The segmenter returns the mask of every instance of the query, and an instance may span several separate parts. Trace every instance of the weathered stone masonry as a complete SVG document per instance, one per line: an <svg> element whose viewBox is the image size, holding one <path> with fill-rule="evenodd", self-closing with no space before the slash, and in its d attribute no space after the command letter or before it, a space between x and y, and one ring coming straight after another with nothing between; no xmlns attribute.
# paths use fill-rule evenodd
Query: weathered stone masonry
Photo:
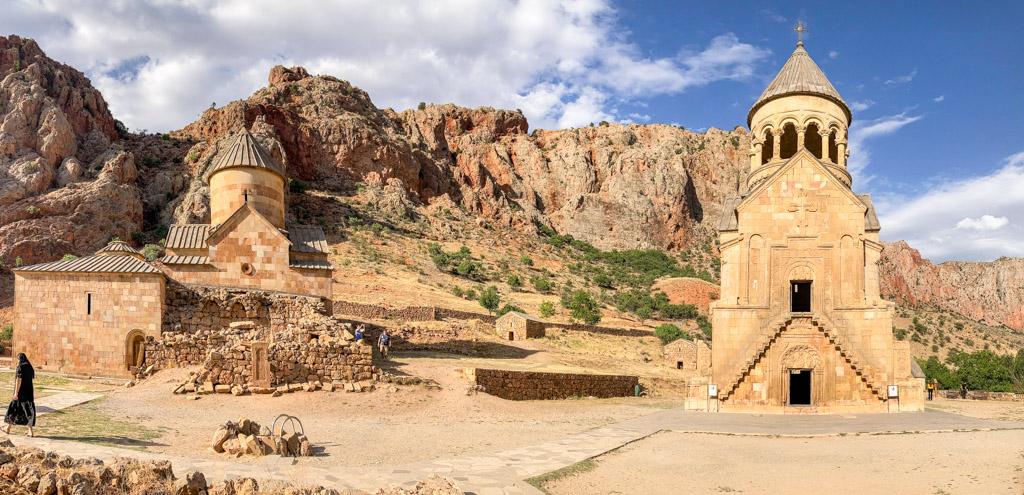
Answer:
<svg viewBox="0 0 1024 495"><path fill-rule="evenodd" d="M509 400L548 400L590 396L601 398L632 396L638 383L638 376L556 373L484 369L475 369L475 383L484 387L487 393Z"/></svg>

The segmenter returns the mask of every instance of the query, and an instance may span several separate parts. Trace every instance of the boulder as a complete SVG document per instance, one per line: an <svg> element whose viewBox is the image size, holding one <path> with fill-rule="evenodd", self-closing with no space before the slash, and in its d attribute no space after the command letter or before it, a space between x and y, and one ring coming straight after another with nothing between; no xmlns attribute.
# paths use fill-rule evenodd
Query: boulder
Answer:
<svg viewBox="0 0 1024 495"><path fill-rule="evenodd" d="M212 442L212 447L215 452L220 453L224 452L224 443L232 436L232 431L226 426L220 426L214 434Z"/></svg>

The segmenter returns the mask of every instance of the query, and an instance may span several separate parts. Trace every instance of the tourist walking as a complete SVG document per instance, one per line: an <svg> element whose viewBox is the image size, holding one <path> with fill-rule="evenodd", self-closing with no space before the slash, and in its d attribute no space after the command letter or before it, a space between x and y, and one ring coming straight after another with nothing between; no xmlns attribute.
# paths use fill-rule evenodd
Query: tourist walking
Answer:
<svg viewBox="0 0 1024 495"><path fill-rule="evenodd" d="M33 387L34 369L23 352L17 356L18 361L15 376L14 396L8 408L5 418L6 426L2 429L6 433L10 433L12 424L28 426L29 432L28 437L33 437L36 413L34 401L34 391Z"/></svg>
<svg viewBox="0 0 1024 495"><path fill-rule="evenodd" d="M388 351L390 344L390 336L387 329L385 328L380 335L378 341L379 348L382 358L386 360L388 357Z"/></svg>

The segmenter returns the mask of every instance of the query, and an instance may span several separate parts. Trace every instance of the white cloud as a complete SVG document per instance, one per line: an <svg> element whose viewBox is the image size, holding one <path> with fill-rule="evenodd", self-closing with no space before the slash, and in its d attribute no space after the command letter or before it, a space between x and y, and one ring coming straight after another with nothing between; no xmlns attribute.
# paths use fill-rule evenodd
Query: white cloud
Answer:
<svg viewBox="0 0 1024 495"><path fill-rule="evenodd" d="M909 116L905 113L885 117L865 122L854 122L849 129L848 147L850 155L847 165L847 169L853 177L854 184L862 188L870 182L874 176L864 173L870 163L871 152L865 141L872 138L893 134L905 126L923 118L923 116Z"/></svg>
<svg viewBox="0 0 1024 495"><path fill-rule="evenodd" d="M650 115L633 112L627 116L634 121L650 122L651 118Z"/></svg>
<svg viewBox="0 0 1024 495"><path fill-rule="evenodd" d="M944 101L945 97L945 95L941 95L932 99L935 102L940 102Z"/></svg>
<svg viewBox="0 0 1024 495"><path fill-rule="evenodd" d="M1009 223L1009 219L1005 216L999 217L995 217L991 215L984 215L976 219L970 218L965 218L956 223L955 229L971 229L980 231L991 230L997 230L1005 226Z"/></svg>
<svg viewBox="0 0 1024 495"><path fill-rule="evenodd" d="M182 3L117 2L103 5L82 4L73 0L44 0L5 6L0 28L36 39L48 55L86 72L108 100L113 113L130 127L164 131L185 126L213 101L220 104L247 97L266 84L266 75L274 64L305 66L312 73L329 74L345 79L369 92L378 107L412 108L420 101L522 109L534 127L577 126L600 120L620 120L611 106L622 99L679 93L715 81L748 78L771 51L741 41L730 32L715 37L703 48L682 50L672 57L651 58L629 40L630 32L619 25L610 0L502 0L411 2L356 0L344 2L248 0L192 0Z"/></svg>
<svg viewBox="0 0 1024 495"><path fill-rule="evenodd" d="M916 68L908 74L903 76L898 76L888 80L886 80L884 84L888 86L891 86L908 83L908 82L912 81L917 74L917 70Z"/></svg>
<svg viewBox="0 0 1024 495"><path fill-rule="evenodd" d="M1007 158L1004 165L990 174L954 180L945 180L940 184L913 198L877 198L876 203L880 216L883 239L891 241L903 239L935 263L950 260L989 261L1001 256L1024 256L1024 151Z"/></svg>
<svg viewBox="0 0 1024 495"><path fill-rule="evenodd" d="M876 103L872 100L868 99L861 101L851 101L849 104L851 110L856 112L863 111L869 108Z"/></svg>
<svg viewBox="0 0 1024 495"><path fill-rule="evenodd" d="M787 21L786 17L772 10L768 9L761 9L761 14L764 18L773 22L779 23L783 23Z"/></svg>
<svg viewBox="0 0 1024 495"><path fill-rule="evenodd" d="M833 50L828 53L829 58L834 59L835 59L839 56L839 52Z"/></svg>

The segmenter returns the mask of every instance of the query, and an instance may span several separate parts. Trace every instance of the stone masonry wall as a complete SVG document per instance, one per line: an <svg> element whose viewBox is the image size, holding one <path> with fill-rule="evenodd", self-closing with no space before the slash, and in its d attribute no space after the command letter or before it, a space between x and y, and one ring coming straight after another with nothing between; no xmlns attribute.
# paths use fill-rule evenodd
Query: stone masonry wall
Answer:
<svg viewBox="0 0 1024 495"><path fill-rule="evenodd" d="M590 396L602 398L630 396L634 395L634 388L638 383L638 376L577 374L483 369L475 369L475 383L484 387L487 393L509 400L548 400Z"/></svg>
<svg viewBox="0 0 1024 495"><path fill-rule="evenodd" d="M1019 394L1000 392L978 391L968 391L967 398L973 400L1007 401L1008 402L1024 402L1024 394ZM950 399L960 399L960 390L937 390L935 395L939 398Z"/></svg>

